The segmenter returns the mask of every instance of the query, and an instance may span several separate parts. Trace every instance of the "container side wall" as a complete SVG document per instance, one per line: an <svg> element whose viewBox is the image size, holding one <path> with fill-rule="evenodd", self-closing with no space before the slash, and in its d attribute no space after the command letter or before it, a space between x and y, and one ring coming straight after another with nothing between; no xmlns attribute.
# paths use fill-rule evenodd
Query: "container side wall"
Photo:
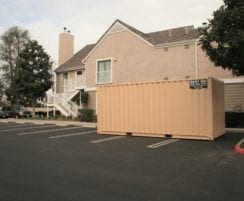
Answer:
<svg viewBox="0 0 244 201"><path fill-rule="evenodd" d="M98 104L98 132L111 133L132 133L136 135L157 136L164 136L167 134L174 136L185 136L188 138L201 139L212 139L213 128L212 125L212 100L211 102L212 92L211 85L205 89L190 89L189 85L189 81L183 80L185 81L176 81L160 82L144 83L117 85L97 86Z"/></svg>
<svg viewBox="0 0 244 201"><path fill-rule="evenodd" d="M221 135L225 133L225 102L224 87L224 83L218 80L213 79L212 81L213 85L213 89L212 87L213 93L213 125L214 129L213 130L213 134L214 138L216 138Z"/></svg>

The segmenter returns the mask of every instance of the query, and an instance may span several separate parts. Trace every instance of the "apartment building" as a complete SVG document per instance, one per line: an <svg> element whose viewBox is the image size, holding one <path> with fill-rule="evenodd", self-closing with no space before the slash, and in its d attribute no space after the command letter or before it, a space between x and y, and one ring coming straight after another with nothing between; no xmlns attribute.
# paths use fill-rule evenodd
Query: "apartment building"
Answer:
<svg viewBox="0 0 244 201"><path fill-rule="evenodd" d="M84 107L79 99L79 94L82 90L88 92L89 96L89 100L86 107L96 109L96 89L97 85L127 83L169 80L190 79L188 80L212 77L225 80L225 79L232 80L233 76L231 71L222 69L221 67L217 67L210 61L201 48L199 43L200 35L199 31L192 26L186 26L148 33L144 33L129 25L117 19L99 39L96 43L87 45L75 54L73 54L74 36L66 30L60 34L59 43L59 67L55 70L56 74L56 90L52 98L53 106L66 116L70 115L77 116L78 109Z"/></svg>

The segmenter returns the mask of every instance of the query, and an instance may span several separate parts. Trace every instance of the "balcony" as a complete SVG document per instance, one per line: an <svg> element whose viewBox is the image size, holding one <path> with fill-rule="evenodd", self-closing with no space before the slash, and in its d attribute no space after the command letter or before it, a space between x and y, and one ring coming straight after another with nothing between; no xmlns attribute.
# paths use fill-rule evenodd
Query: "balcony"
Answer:
<svg viewBox="0 0 244 201"><path fill-rule="evenodd" d="M77 77L78 78L72 79L65 79L64 82L63 86L64 88L64 92L69 91L73 91L77 89L81 89L85 87L85 81L82 77L81 79Z"/></svg>

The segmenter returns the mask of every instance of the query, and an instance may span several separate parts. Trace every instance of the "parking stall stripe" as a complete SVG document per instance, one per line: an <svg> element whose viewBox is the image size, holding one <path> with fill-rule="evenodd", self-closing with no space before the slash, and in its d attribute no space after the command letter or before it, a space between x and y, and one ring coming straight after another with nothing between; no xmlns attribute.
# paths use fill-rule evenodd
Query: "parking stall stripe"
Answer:
<svg viewBox="0 0 244 201"><path fill-rule="evenodd" d="M104 139L89 141L92 143L98 143L102 142L115 140L118 139L124 138L127 136L113 136L115 137L104 138Z"/></svg>
<svg viewBox="0 0 244 201"><path fill-rule="evenodd" d="M147 148L155 149L156 148L166 145L179 141L179 139L168 139L163 141L150 145L148 145Z"/></svg>
<svg viewBox="0 0 244 201"><path fill-rule="evenodd" d="M53 129L41 131L37 131L24 133L20 133L17 135L28 135L35 134L39 133L52 132L60 130L71 130L72 129L83 128L79 126L76 127L62 128L57 129Z"/></svg>
<svg viewBox="0 0 244 201"><path fill-rule="evenodd" d="M34 125L32 126L30 126L26 128L27 127L21 128L10 129L0 130L0 132L3 131L13 131L22 130L26 130L35 128L39 128L52 127L57 126L55 125L35 125L37 126Z"/></svg>
<svg viewBox="0 0 244 201"><path fill-rule="evenodd" d="M92 130L94 131L88 131L76 133L61 135L54 136L48 137L51 139L61 138L73 136L86 134L95 133L96 133L96 130Z"/></svg>
<svg viewBox="0 0 244 201"><path fill-rule="evenodd" d="M4 129L9 128L13 128L24 127L29 126L34 124L24 124L26 125L20 124L22 125L12 125L6 126L2 126L0 127Z"/></svg>

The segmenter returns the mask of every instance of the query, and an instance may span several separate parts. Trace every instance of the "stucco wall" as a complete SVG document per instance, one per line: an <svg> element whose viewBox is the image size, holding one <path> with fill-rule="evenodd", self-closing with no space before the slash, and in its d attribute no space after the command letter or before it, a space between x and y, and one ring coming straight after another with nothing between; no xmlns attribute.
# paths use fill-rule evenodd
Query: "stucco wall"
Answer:
<svg viewBox="0 0 244 201"><path fill-rule="evenodd" d="M73 56L74 52L74 36L68 33L64 32L59 34L59 60L58 64L60 65L67 61L67 60Z"/></svg>
<svg viewBox="0 0 244 201"><path fill-rule="evenodd" d="M168 51L165 51L165 48L155 48L146 43L128 31L122 31L124 32L115 33L108 35L90 55L86 61L86 78L88 87L95 87L96 71L96 65L97 59L113 58L112 63L112 83L122 83L135 82L154 81L163 80L167 77L169 79L183 79L187 78L194 79L196 71L195 64L195 43L189 44L189 48L186 49L184 45L172 47L168 47ZM220 68L215 68L213 64L208 59L200 48L198 46L198 77L214 77L227 78L231 77L231 73Z"/></svg>
<svg viewBox="0 0 244 201"><path fill-rule="evenodd" d="M96 110L96 91L90 91L88 92L89 96L87 107L87 108L91 108L95 110Z"/></svg>
<svg viewBox="0 0 244 201"><path fill-rule="evenodd" d="M76 71L72 71L68 72L68 79L75 79L75 77Z"/></svg>
<svg viewBox="0 0 244 201"><path fill-rule="evenodd" d="M228 70L224 70L222 67L217 67L211 62L207 56L203 51L199 45L198 48L198 71L199 77L204 78L208 77L223 78L231 78L233 77L232 72Z"/></svg>

